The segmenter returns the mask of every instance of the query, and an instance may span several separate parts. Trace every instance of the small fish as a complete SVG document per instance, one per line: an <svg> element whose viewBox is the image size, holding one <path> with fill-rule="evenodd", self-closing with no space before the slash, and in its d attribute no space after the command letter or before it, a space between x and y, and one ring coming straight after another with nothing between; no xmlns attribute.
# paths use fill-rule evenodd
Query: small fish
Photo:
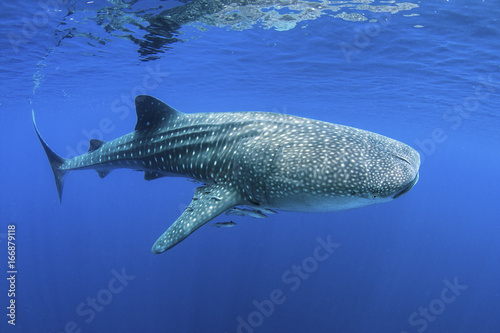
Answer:
<svg viewBox="0 0 500 333"><path fill-rule="evenodd" d="M267 216L260 211L255 209L243 208L234 207L226 211L226 215L231 215L229 214L240 216L250 216L254 218L267 218Z"/></svg>
<svg viewBox="0 0 500 333"><path fill-rule="evenodd" d="M232 227L236 225L236 223L232 221L228 221L230 222L218 222L210 225L219 228L223 227L226 228Z"/></svg>
<svg viewBox="0 0 500 333"><path fill-rule="evenodd" d="M263 208L259 208L257 209L256 210L264 214L277 214L279 213L271 209Z"/></svg>
<svg viewBox="0 0 500 333"><path fill-rule="evenodd" d="M195 184L202 185L202 186L206 186L206 184L200 181L193 179L186 179L186 180Z"/></svg>

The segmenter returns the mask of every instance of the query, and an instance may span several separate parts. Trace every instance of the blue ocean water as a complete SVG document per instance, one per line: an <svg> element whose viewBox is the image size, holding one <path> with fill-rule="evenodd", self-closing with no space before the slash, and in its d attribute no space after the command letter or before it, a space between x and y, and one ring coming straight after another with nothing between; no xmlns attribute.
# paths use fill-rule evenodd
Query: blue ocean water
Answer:
<svg viewBox="0 0 500 333"><path fill-rule="evenodd" d="M331 332L346 333L369 332L500 332L500 200L500 32L498 2L492 1L361 2L269 1L93 1L31 0L1 4L1 62L0 221L2 332ZM60 205L49 163L33 129L31 115L34 110L41 133L53 150L66 158L87 151L89 138L111 140L133 130L135 123L134 96L151 94L183 112L270 111L312 118L369 130L407 143L421 153L420 181L409 193L389 203L339 213L280 213L265 219L233 218L237 225L231 228L202 227L178 246L159 256L149 252L152 244L188 205L197 185L180 178L162 178L147 183L140 172L118 169L102 180L92 171L72 172L66 179L63 200ZM15 225L16 265L15 297L8 295L8 225ZM9 303L15 298L15 326L8 323Z"/></svg>

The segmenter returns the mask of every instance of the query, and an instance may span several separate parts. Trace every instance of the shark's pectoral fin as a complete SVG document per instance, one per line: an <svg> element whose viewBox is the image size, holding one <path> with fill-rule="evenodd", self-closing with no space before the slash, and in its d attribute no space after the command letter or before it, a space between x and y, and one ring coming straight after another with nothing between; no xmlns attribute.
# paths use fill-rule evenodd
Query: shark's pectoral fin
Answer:
<svg viewBox="0 0 500 333"><path fill-rule="evenodd" d="M183 213L167 230L155 243L152 248L152 252L158 254L164 252L179 243L196 230L231 207L241 204L242 198L240 191L225 184L216 184L218 185L206 186L197 188L193 200Z"/></svg>

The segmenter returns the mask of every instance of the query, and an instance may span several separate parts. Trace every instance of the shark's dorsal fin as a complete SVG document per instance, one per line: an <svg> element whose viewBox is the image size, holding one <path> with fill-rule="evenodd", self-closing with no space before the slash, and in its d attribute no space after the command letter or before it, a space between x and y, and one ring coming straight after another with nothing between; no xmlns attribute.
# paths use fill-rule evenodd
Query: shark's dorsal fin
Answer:
<svg viewBox="0 0 500 333"><path fill-rule="evenodd" d="M100 148L100 147L106 142L101 140L95 139L91 139L89 145L89 147L88 152L92 152Z"/></svg>
<svg viewBox="0 0 500 333"><path fill-rule="evenodd" d="M145 95L140 95L136 97L135 101L137 117L137 122L135 128L136 131L141 131L154 130L171 120L175 118L183 115L182 113L173 108L161 101L151 96Z"/></svg>
<svg viewBox="0 0 500 333"><path fill-rule="evenodd" d="M226 184L217 184L210 186L197 188L193 200L188 207L183 213L167 230L155 243L152 248L152 252L158 254L166 251L180 242L196 230L222 213L233 206L241 204L243 200L239 190ZM220 198L220 201L213 198Z"/></svg>

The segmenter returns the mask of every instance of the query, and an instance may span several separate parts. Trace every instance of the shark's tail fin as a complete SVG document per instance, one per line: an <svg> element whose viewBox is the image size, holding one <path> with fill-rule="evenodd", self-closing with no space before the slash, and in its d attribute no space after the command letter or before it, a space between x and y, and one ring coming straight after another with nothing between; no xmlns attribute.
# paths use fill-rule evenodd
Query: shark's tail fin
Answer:
<svg viewBox="0 0 500 333"><path fill-rule="evenodd" d="M37 128L35 120L34 111L32 114L33 123L35 131L46 153L54 175L60 201L62 200L62 194L64 177L67 171L59 168L64 164L66 160L55 153L50 148L45 142L41 136Z"/></svg>

